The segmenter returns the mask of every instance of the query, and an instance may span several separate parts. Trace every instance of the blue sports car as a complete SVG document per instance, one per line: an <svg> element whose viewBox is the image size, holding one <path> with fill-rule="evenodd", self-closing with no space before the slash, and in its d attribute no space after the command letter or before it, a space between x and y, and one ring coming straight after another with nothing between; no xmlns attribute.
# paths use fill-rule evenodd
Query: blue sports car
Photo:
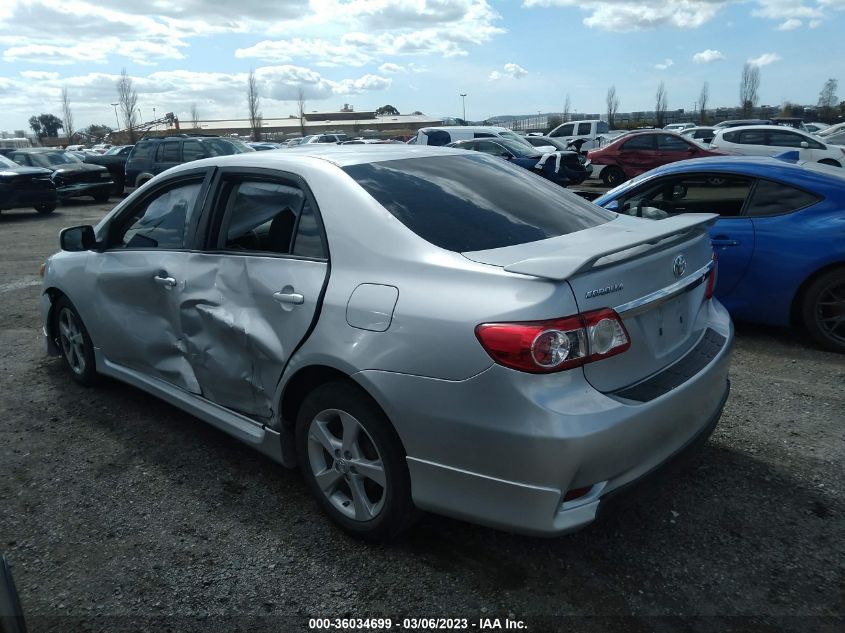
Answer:
<svg viewBox="0 0 845 633"><path fill-rule="evenodd" d="M522 142L504 138L486 137L449 143L447 147L476 151L503 158L519 166L532 171L545 178L562 186L580 184L591 174L592 167L586 164L586 159L575 151L558 151L547 155L527 142Z"/></svg>
<svg viewBox="0 0 845 633"><path fill-rule="evenodd" d="M781 326L803 325L818 342L829 349L845 353L845 169L781 158L728 156L687 160L659 167L617 187L594 202L610 210L656 219L687 212L713 212L722 216L710 230L719 269L715 294L736 319Z"/></svg>

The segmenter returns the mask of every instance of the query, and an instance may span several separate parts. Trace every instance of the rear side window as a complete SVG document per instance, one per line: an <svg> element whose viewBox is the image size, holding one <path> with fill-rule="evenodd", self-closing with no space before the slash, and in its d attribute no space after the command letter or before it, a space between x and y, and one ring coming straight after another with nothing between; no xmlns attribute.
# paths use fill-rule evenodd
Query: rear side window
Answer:
<svg viewBox="0 0 845 633"><path fill-rule="evenodd" d="M603 134L609 132L609 128L607 123L603 121L599 121L597 124L597 133L599 134Z"/></svg>
<svg viewBox="0 0 845 633"><path fill-rule="evenodd" d="M275 182L257 181L237 181L228 183L224 219L225 229L219 246L228 251L243 251L278 254L290 254L321 258L325 256L320 233L313 211L302 190L297 187Z"/></svg>
<svg viewBox="0 0 845 633"><path fill-rule="evenodd" d="M735 133L738 138L736 142L740 144L759 145L766 145L766 132L762 130L747 130Z"/></svg>
<svg viewBox="0 0 845 633"><path fill-rule="evenodd" d="M578 128L576 134L579 135L589 135L591 131L591 123L587 122L578 124Z"/></svg>
<svg viewBox="0 0 845 633"><path fill-rule="evenodd" d="M199 159L204 158L206 155L202 145L199 141L191 140L186 140L183 145L182 155L184 163Z"/></svg>
<svg viewBox="0 0 845 633"><path fill-rule="evenodd" d="M658 146L658 150L663 151L675 152L680 151L687 151L689 145L681 139L672 135L659 135L657 140Z"/></svg>
<svg viewBox="0 0 845 633"><path fill-rule="evenodd" d="M812 194L781 183L765 180L758 180L745 214L749 216L761 216L785 214L804 208L818 202L820 198Z"/></svg>
<svg viewBox="0 0 845 633"><path fill-rule="evenodd" d="M622 149L627 150L650 150L654 149L654 135L645 134L643 135L638 135L633 137L622 145Z"/></svg>
<svg viewBox="0 0 845 633"><path fill-rule="evenodd" d="M438 247L458 252L492 249L547 239L597 226L611 220L615 215L528 171L500 159L475 153L461 155L406 159L348 166L343 170L403 224L419 236Z"/></svg>

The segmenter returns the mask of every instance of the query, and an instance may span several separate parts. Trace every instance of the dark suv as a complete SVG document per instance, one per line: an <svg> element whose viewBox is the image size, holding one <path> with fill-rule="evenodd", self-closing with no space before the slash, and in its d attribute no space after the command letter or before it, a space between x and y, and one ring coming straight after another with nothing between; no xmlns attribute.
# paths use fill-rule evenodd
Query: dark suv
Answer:
<svg viewBox="0 0 845 633"><path fill-rule="evenodd" d="M176 165L204 158L250 152L255 150L239 140L224 138L216 136L198 136L185 134L173 136L146 138L137 142L127 160L125 169L126 185L130 187L138 187L167 169Z"/></svg>

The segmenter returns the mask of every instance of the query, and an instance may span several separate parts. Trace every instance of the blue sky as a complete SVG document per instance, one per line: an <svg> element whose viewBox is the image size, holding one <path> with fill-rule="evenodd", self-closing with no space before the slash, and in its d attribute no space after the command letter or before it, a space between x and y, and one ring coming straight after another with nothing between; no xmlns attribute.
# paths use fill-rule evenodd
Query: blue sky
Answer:
<svg viewBox="0 0 845 633"><path fill-rule="evenodd" d="M845 0L642 0L309 0L216 2L211 0L147 0L143 3L120 0L2 0L0 12L0 130L22 129L30 115L48 111L61 115L60 91L68 88L77 129L93 122L114 125L115 80L124 66L136 82L143 116L172 111L185 121L195 103L202 118L246 118L245 83L249 68L257 70L264 118L293 114L295 93L302 87L310 110L334 110L348 102L361 111L390 103L404 113L419 110L435 116L460 115L460 92L467 93L467 118L561 110L568 93L574 111L603 113L606 88L615 84L623 111L651 109L657 84L665 80L671 108L693 109L704 81L709 82L711 107L737 104L741 67L748 61L761 66L760 104L777 105L786 100L814 104L825 80L842 74Z"/></svg>

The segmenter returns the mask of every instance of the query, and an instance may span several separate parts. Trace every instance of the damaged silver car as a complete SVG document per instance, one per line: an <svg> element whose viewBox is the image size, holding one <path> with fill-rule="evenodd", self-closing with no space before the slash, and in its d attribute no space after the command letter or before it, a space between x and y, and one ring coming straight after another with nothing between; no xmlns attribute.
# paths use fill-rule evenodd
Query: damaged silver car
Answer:
<svg viewBox="0 0 845 633"><path fill-rule="evenodd" d="M41 309L48 351L61 356L77 381L90 386L102 374L129 383L186 410L289 467L298 466L327 515L349 531L373 539L391 538L406 528L421 509L508 530L541 535L561 534L591 523L608 497L704 442L717 423L729 391L728 368L733 329L726 311L712 296L716 272L707 230L716 215L687 214L656 222L608 212L527 171L491 156L440 148L371 145L309 147L200 160L170 169L133 193L98 224L63 230L60 251L46 262Z"/></svg>

